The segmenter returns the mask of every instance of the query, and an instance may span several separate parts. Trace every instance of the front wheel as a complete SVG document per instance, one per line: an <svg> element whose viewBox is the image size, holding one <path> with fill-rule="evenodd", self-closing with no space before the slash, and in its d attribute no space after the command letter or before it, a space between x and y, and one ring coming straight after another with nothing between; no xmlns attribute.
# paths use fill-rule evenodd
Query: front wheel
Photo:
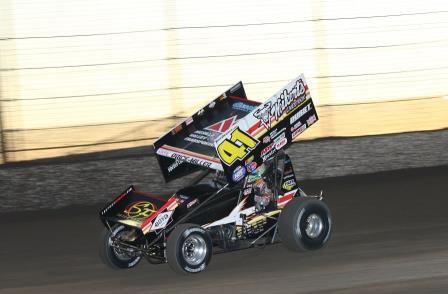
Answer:
<svg viewBox="0 0 448 294"><path fill-rule="evenodd" d="M330 211L325 203L317 199L306 197L299 197L293 199L287 203L285 207L280 214L278 223L279 235L285 247L291 250L296 251L315 250L324 246L330 237L332 221Z"/></svg>
<svg viewBox="0 0 448 294"><path fill-rule="evenodd" d="M211 259L212 253L212 241L209 235L202 227L192 224L182 224L177 226L168 237L166 251L168 264L174 271L180 274L197 273L204 271Z"/></svg>
<svg viewBox="0 0 448 294"><path fill-rule="evenodd" d="M127 269L135 267L141 260L141 256L131 251L119 248L113 244L113 237L118 238L118 239L122 236L128 234L130 229L123 225L117 224L112 227L112 231L104 227L101 237L100 250L100 256L104 264L113 269Z"/></svg>

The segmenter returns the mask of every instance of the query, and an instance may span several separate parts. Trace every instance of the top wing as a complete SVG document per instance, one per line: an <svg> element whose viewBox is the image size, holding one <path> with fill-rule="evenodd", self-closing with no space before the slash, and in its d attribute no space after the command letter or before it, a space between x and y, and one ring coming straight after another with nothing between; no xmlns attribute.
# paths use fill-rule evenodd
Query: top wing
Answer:
<svg viewBox="0 0 448 294"><path fill-rule="evenodd" d="M205 169L223 170L221 162L216 154L214 143L216 139L228 130L240 120L257 107L261 103L247 100L243 85L240 81L228 90L191 116L173 128L154 143L157 159L166 182L202 168Z"/></svg>
<svg viewBox="0 0 448 294"><path fill-rule="evenodd" d="M287 148L295 138L318 120L318 116L309 92L308 86L303 75L300 75L276 93L268 100L254 109L242 119L240 120L227 131L215 140L214 144L228 181L232 185L237 183L245 177L245 175L253 171L266 160L274 156L279 150Z"/></svg>

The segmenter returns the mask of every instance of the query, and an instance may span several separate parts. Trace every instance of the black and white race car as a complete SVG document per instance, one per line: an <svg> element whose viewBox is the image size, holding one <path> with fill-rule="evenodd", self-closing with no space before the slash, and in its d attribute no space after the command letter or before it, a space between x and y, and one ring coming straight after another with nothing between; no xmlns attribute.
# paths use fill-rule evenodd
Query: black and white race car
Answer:
<svg viewBox="0 0 448 294"><path fill-rule="evenodd" d="M198 273L206 268L213 254L273 244L280 241L288 248L295 251L320 249L329 240L331 229L331 214L321 196L309 196L299 188L290 158L284 151L294 139L318 120L317 114L304 76L300 75L264 103L248 100L241 81L165 134L153 144L164 179L170 181L195 172L196 178L185 187L170 195L155 195L137 191L131 186L100 212L100 218L104 225L101 247L101 256L106 265L117 269L133 268L143 258L154 264L168 263L173 270L179 273Z"/></svg>

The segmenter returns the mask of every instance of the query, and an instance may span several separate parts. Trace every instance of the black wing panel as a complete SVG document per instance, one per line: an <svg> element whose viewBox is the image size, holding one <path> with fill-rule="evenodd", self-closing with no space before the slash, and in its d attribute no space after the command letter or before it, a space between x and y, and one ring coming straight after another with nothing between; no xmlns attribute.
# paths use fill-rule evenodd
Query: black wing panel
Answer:
<svg viewBox="0 0 448 294"><path fill-rule="evenodd" d="M261 103L247 100L243 85L240 81L234 86L188 118L176 126L154 143L154 146L159 164L164 178L167 182L200 169L206 169L223 170L222 164L216 153L214 143L217 138L226 132L241 119L257 107Z"/></svg>

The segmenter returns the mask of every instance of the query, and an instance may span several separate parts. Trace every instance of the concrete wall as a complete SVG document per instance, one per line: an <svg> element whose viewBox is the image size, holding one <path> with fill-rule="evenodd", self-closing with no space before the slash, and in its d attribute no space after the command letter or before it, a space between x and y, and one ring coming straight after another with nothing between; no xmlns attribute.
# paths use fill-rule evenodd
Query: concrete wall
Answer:
<svg viewBox="0 0 448 294"><path fill-rule="evenodd" d="M149 154L149 149L141 150L127 150L128 157L115 157L121 153L117 152L108 156L102 155L88 158L82 157L71 158L64 161L48 161L6 166L0 167L0 212L23 210L33 210L45 208L57 208L69 205L82 205L110 201L132 183L142 190L157 192L177 189L185 183L184 179L165 185L159 172L155 157ZM310 179L368 173L389 170L433 166L448 165L448 129L439 131L408 133L391 135L345 138L324 139L295 143L288 151L292 158L299 179Z"/></svg>

